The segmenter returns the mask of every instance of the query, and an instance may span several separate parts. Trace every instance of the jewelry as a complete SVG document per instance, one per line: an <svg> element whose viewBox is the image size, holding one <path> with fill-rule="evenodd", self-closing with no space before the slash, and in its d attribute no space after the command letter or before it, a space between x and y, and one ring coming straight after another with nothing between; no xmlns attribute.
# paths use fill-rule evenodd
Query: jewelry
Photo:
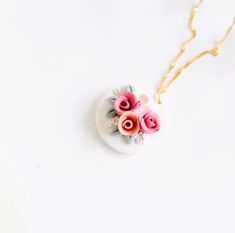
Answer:
<svg viewBox="0 0 235 233"><path fill-rule="evenodd" d="M102 138L109 146L118 151L124 153L135 153L141 151L144 147L145 144L149 145L159 139L166 127L166 119L162 103L162 95L166 93L170 87L181 74L186 69L198 60L207 55L218 56L221 47L231 32L235 22L235 16L231 24L222 39L218 41L212 49L206 50L199 53L188 61L177 70L176 69L177 62L178 62L188 48L191 42L196 38L197 34L196 28L194 26L194 20L199 9L204 0L200 0L198 4L193 8L189 20L189 28L192 35L183 44L180 50L169 66L165 74L160 81L156 90L152 92L135 90L135 87L131 85L127 85L119 88L115 88L102 97L97 107L96 118L97 129ZM172 72L176 70L175 74L171 76Z"/></svg>

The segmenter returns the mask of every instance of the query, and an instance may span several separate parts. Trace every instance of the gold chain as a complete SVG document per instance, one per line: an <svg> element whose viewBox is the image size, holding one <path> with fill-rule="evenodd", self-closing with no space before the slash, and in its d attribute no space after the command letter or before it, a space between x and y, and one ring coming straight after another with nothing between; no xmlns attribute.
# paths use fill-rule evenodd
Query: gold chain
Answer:
<svg viewBox="0 0 235 233"><path fill-rule="evenodd" d="M221 47L228 36L230 34L235 23L235 16L232 23L221 40L219 40L211 50L206 50L200 53L187 62L181 67L179 68L170 80L169 81L169 76L171 73L175 68L178 61L185 52L189 46L192 41L196 38L197 34L197 32L194 26L194 20L197 13L200 7L204 0L200 0L198 4L192 9L192 12L189 19L189 28L191 32L191 37L184 42L181 48L181 49L173 60L170 64L165 74L162 78L157 88L156 93L156 98L158 103L161 104L161 95L165 93L176 79L179 77L182 72L196 61L206 55L210 55L217 56Z"/></svg>

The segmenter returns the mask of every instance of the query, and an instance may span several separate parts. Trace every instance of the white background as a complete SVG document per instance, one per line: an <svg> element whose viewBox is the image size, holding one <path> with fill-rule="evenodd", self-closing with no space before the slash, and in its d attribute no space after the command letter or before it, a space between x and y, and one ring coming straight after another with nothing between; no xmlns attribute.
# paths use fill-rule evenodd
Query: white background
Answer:
<svg viewBox="0 0 235 233"><path fill-rule="evenodd" d="M115 84L137 84L154 88L184 39L190 35L187 29L187 21L195 0L22 0L1 0L0 5L0 233L145 233L204 233L235 232L235 145L234 141L235 133L235 90L235 32L225 43L218 58L206 57L187 70L164 97L164 104L170 119L166 137L159 146L145 154L129 156L120 155L107 148L97 134L94 122L95 105L101 95ZM211 48L222 35L234 16L235 0L207 0L203 5L195 23L199 31L198 38L187 53L186 59L202 50Z"/></svg>

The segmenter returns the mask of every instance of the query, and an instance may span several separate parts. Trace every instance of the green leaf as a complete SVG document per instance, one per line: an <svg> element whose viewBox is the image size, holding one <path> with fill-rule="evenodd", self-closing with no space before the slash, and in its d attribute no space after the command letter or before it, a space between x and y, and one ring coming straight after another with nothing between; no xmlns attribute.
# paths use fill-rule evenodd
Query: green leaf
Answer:
<svg viewBox="0 0 235 233"><path fill-rule="evenodd" d="M127 143L130 144L134 141L134 136L129 136L125 137L127 138Z"/></svg>
<svg viewBox="0 0 235 233"><path fill-rule="evenodd" d="M119 128L115 128L111 133L113 135L119 135L120 133L121 132L117 129Z"/></svg>
<svg viewBox="0 0 235 233"><path fill-rule="evenodd" d="M116 99L118 98L118 95L114 95L111 97L110 98L111 103L113 103L115 100Z"/></svg>
<svg viewBox="0 0 235 233"><path fill-rule="evenodd" d="M121 95L120 94L120 90L116 89L114 91L113 89L113 94L117 96Z"/></svg>
<svg viewBox="0 0 235 233"><path fill-rule="evenodd" d="M113 108L109 110L106 115L108 118L112 118L112 117L116 116L116 112L114 108Z"/></svg>
<svg viewBox="0 0 235 233"><path fill-rule="evenodd" d="M129 92L134 92L135 90L133 86L129 85L125 87L125 90Z"/></svg>

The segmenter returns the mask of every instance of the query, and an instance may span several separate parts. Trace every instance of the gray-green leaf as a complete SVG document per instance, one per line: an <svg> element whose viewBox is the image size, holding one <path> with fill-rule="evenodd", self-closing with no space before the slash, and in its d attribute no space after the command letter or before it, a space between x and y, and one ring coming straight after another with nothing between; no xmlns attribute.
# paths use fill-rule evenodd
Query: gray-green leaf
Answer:
<svg viewBox="0 0 235 233"><path fill-rule="evenodd" d="M108 118L111 118L115 116L116 114L115 109L113 108L109 110L106 115Z"/></svg>
<svg viewBox="0 0 235 233"><path fill-rule="evenodd" d="M121 132L117 129L119 128L115 128L111 133L113 135L119 135L120 133Z"/></svg>
<svg viewBox="0 0 235 233"><path fill-rule="evenodd" d="M118 99L118 95L114 95L111 97L110 98L111 103L113 103L114 102L117 97Z"/></svg>
<svg viewBox="0 0 235 233"><path fill-rule="evenodd" d="M133 142L134 140L134 136L128 136L126 137L127 139L127 143L129 144Z"/></svg>
<svg viewBox="0 0 235 233"><path fill-rule="evenodd" d="M120 90L116 89L114 91L113 89L113 94L119 96L120 94Z"/></svg>
<svg viewBox="0 0 235 233"><path fill-rule="evenodd" d="M135 91L134 87L130 85L126 86L125 90L126 88L126 91L133 92Z"/></svg>

